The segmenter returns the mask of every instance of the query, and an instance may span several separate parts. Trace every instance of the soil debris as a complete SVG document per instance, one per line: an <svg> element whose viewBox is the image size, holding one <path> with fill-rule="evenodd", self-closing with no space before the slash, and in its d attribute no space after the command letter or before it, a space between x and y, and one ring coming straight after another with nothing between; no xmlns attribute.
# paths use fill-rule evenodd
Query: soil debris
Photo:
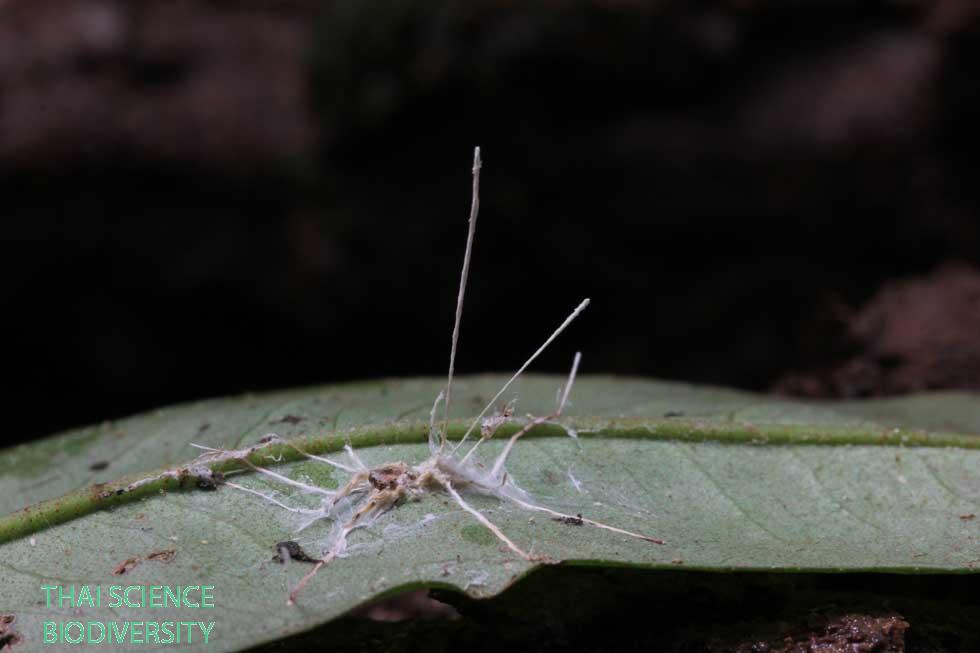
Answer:
<svg viewBox="0 0 980 653"><path fill-rule="evenodd" d="M552 517L553 521L569 525L578 526L583 525L584 521L580 512L574 517Z"/></svg>
<svg viewBox="0 0 980 653"><path fill-rule="evenodd" d="M273 424L284 424L295 425L305 421L304 417L293 415L284 415L281 419L271 422Z"/></svg>
<svg viewBox="0 0 980 653"><path fill-rule="evenodd" d="M976 515L972 513L969 514L959 515L959 519L963 521L971 521L975 519Z"/></svg>
<svg viewBox="0 0 980 653"><path fill-rule="evenodd" d="M286 541L278 542L275 546L277 552L273 558L275 562L285 563L287 559L304 562L315 563L319 562L319 560L308 555L297 541Z"/></svg>
<svg viewBox="0 0 980 653"><path fill-rule="evenodd" d="M731 651L738 653L804 653L808 652L833 653L905 653L905 632L910 626L900 615L878 616L859 614L850 614L826 619L822 625L817 624L813 628L787 634L774 640L745 642L732 646L727 643L714 643L707 649L712 652Z"/></svg>
<svg viewBox="0 0 980 653"><path fill-rule="evenodd" d="M109 461L101 460L103 461L96 461L90 464L89 469L92 471L101 471L107 469L110 465Z"/></svg>

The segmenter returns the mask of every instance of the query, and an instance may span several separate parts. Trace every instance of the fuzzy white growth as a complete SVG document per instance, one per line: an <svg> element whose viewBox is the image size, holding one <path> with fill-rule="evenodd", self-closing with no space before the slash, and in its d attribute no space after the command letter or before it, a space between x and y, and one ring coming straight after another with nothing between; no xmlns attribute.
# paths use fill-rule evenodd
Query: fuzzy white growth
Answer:
<svg viewBox="0 0 980 653"><path fill-rule="evenodd" d="M246 459L242 459L241 462L255 471L288 485L299 488L305 491L320 494L332 498L336 496L337 492L325 489L318 486L309 485L289 478L266 468L255 465Z"/></svg>
<svg viewBox="0 0 980 653"><path fill-rule="evenodd" d="M328 458L309 453L293 443L275 436L274 442L287 446L308 459L325 463L342 470L351 473L356 473L358 469Z"/></svg>
<svg viewBox="0 0 980 653"><path fill-rule="evenodd" d="M229 481L225 481L224 485L258 496L265 500L290 512L304 514L321 514L321 510L316 510L291 507L279 501L273 497L264 493L258 491Z"/></svg>
<svg viewBox="0 0 980 653"><path fill-rule="evenodd" d="M658 544L666 543L662 540L615 527L583 517L579 515L574 516L530 503L514 496L507 496L506 498L513 503L528 510L533 510L547 513L558 519L578 521L601 529Z"/></svg>
<svg viewBox="0 0 980 653"><path fill-rule="evenodd" d="M430 454L434 455L440 450L443 440L440 433L436 427L436 414L439 404L443 399L445 395L445 391L440 391L433 404L430 414L428 437L428 443ZM445 433L445 426L443 431Z"/></svg>
<svg viewBox="0 0 980 653"><path fill-rule="evenodd" d="M480 147L475 147L472 172L473 182L468 232L457 300L454 326L451 339L451 349L447 384L445 392L444 419L443 437L441 445L445 444L445 437L448 426L454 370L465 293L469 272L472 249L475 238L475 232L479 210L479 187L481 166Z"/></svg>
<svg viewBox="0 0 980 653"><path fill-rule="evenodd" d="M581 361L581 352L576 352L568 379L561 392L561 398L558 403L557 412L559 414L564 410L571 388L574 383L578 368Z"/></svg>
<svg viewBox="0 0 980 653"><path fill-rule="evenodd" d="M248 456L255 452L274 444L276 441L274 437L267 436L258 444L253 446L235 450L224 450L193 443L189 446L206 451L199 459L205 463L212 464L234 460L239 460Z"/></svg>
<svg viewBox="0 0 980 653"><path fill-rule="evenodd" d="M507 381L480 413L455 447L454 452L464 443L469 435L478 425L487 412L505 392L513 382L517 380L527 368L571 323L590 304L590 299L586 298L578 306L535 352L531 355L512 377Z"/></svg>
<svg viewBox="0 0 980 653"><path fill-rule="evenodd" d="M189 477L214 483L217 476L210 468L211 464L227 460L236 460L242 455L246 455L260 448L256 447L249 450L227 451L190 443L193 447L205 450L209 452L201 456L197 464L165 470L153 476L146 477L128 484L122 491L131 492L146 485L170 479L181 481Z"/></svg>
<svg viewBox="0 0 980 653"><path fill-rule="evenodd" d="M496 479L516 441L535 426L554 420L561 416L570 391L575 379L581 359L581 352L577 352L574 358L569 377L564 387L559 389L558 398L555 411L547 416L535 418L529 415L529 422L509 439L507 444L495 462L490 476ZM483 437L478 441L474 445L460 462L465 463L487 437Z"/></svg>
<svg viewBox="0 0 980 653"><path fill-rule="evenodd" d="M577 352L574 358L572 367L567 381L565 385L556 409L552 415L542 418L534 418L523 428L512 436L503 450L499 455L495 462L491 472L491 476L497 477L512 449L517 440L529 431L530 429L539 424L554 420L560 417L567 401L568 395L574 382L581 359L581 352Z"/></svg>
<svg viewBox="0 0 980 653"><path fill-rule="evenodd" d="M254 495L282 509L305 516L300 531L321 520L334 521L334 527L322 557L289 593L288 604L295 603L297 596L322 567L345 555L349 533L373 523L404 500L420 498L435 491L444 492L464 511L488 529L513 552L526 561L553 562L549 557L526 552L491 521L463 498L463 493L491 496L528 511L545 512L558 520L577 525L583 524L646 541L663 544L660 540L588 519L559 512L533 503L509 478L505 465L517 441L538 425L558 422L567 404L581 362L581 353L576 353L567 381L557 390L555 410L542 418L529 415L521 428L511 436L489 471L473 456L481 443L494 435L499 428L513 419L513 404L509 404L500 412L485 419L486 414L530 365L578 316L589 304L589 299L583 300L500 389L474 420L455 447L446 452L452 388L461 319L479 208L480 150L475 148L473 168L473 192L467 241L459 287L446 388L436 397L429 415L428 443L430 458L416 465L394 462L371 468L361 460L349 442L343 447L354 466L311 454L270 434L257 446L228 452L194 444L207 452L201 456L202 465L234 460L278 482L322 496L320 509L295 508L269 495L236 483L224 482L228 487ZM250 462L247 457L273 442L284 443L309 459L329 464L352 474L345 486L336 492L297 481ZM481 428L481 437L461 459L455 453L477 427ZM444 401L443 426L438 429L436 417L440 401ZM193 467L194 473L209 473L208 467ZM569 475L579 492L581 487L569 470ZM575 437L575 431L566 428L569 435ZM163 475L178 473L170 470Z"/></svg>
<svg viewBox="0 0 980 653"><path fill-rule="evenodd" d="M349 442L343 446L345 450L360 470L364 470L368 469L364 462L359 458Z"/></svg>

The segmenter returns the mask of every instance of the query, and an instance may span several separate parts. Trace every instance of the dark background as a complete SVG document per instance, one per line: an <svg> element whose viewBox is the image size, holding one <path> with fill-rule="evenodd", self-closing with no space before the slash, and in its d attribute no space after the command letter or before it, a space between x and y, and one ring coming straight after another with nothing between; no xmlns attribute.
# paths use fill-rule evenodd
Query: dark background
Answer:
<svg viewBox="0 0 980 653"><path fill-rule="evenodd" d="M585 295L594 304L535 368L564 373L574 350L584 349L583 373L637 374L813 396L868 396L937 388L980 388L980 187L977 183L978 11L967 0L903 1L555 2L378 2L107 0L1 0L0 5L0 169L3 444L183 400L254 390L373 377L444 374L469 203L472 146L484 147L483 202L458 361L459 372L512 371Z"/></svg>

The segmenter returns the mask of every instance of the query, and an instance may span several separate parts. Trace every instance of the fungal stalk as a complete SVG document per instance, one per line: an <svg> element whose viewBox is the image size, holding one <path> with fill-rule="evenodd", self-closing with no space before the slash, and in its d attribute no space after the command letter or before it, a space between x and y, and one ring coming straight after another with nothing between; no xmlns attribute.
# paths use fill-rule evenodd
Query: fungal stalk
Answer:
<svg viewBox="0 0 980 653"><path fill-rule="evenodd" d="M436 493L449 497L458 507L488 529L509 550L527 562L554 563L548 556L529 553L505 534L503 530L466 500L467 495L489 496L525 511L546 513L557 520L587 525L656 544L664 544L661 540L582 517L566 514L532 502L514 483L506 471L506 464L519 440L537 426L547 423L558 424L569 399L581 360L581 353L576 353L567 380L557 391L555 410L544 416L527 415L518 431L511 436L488 470L475 456L482 443L490 439L503 424L515 421L512 403L486 417L516 380L589 305L589 298L582 301L504 384L473 421L459 441L449 447L448 430L453 381L462 313L479 209L480 149L476 147L473 164L473 191L467 238L457 299L446 386L435 399L430 413L428 445L430 457L416 464L399 461L369 468L349 443L345 448L350 464L311 454L271 433L261 440L263 447L276 442L289 446L307 459L332 466L351 475L341 489L331 490L294 480L245 459L257 448L229 451L208 448L201 461L239 460L245 467L274 481L320 497L319 508L296 508L268 494L225 480L223 484L229 488L250 494L279 508L303 517L299 531L325 519L335 525L316 563L288 594L288 604L294 604L302 591L323 567L344 556L348 537L354 530L369 526L402 503ZM479 437L464 455L460 455L460 448L479 427ZM441 402L443 406L443 420L437 425L437 414Z"/></svg>

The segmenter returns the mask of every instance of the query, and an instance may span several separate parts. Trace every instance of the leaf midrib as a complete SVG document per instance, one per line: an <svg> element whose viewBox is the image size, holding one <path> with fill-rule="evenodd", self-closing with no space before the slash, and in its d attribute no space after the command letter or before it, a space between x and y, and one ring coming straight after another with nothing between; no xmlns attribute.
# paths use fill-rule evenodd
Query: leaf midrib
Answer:
<svg viewBox="0 0 980 653"><path fill-rule="evenodd" d="M765 446L800 445L825 446L894 446L980 449L980 437L956 433L937 433L876 425L848 426L789 424L758 424L723 422L716 419L680 419L575 417L562 420L562 424L541 424L523 437L568 437L568 429L574 430L581 437L664 440L683 442L715 442L719 444ZM209 464L193 461L86 487L21 509L0 518L0 544L22 538L49 527L77 519L89 514L162 493L196 488L197 477L190 473L180 480L164 474L194 466L206 467L214 472L252 471L234 459ZM250 463L271 466L297 461L303 457L294 447L318 455L340 451L348 441L359 447L425 443L428 437L428 424L415 420L360 427L345 432L294 438L283 443L254 448L246 458ZM457 420L449 423L450 438L460 438L470 425L469 421ZM521 421L516 421L498 428L497 438L507 438L521 428ZM149 480L136 489L126 490L132 483Z"/></svg>

